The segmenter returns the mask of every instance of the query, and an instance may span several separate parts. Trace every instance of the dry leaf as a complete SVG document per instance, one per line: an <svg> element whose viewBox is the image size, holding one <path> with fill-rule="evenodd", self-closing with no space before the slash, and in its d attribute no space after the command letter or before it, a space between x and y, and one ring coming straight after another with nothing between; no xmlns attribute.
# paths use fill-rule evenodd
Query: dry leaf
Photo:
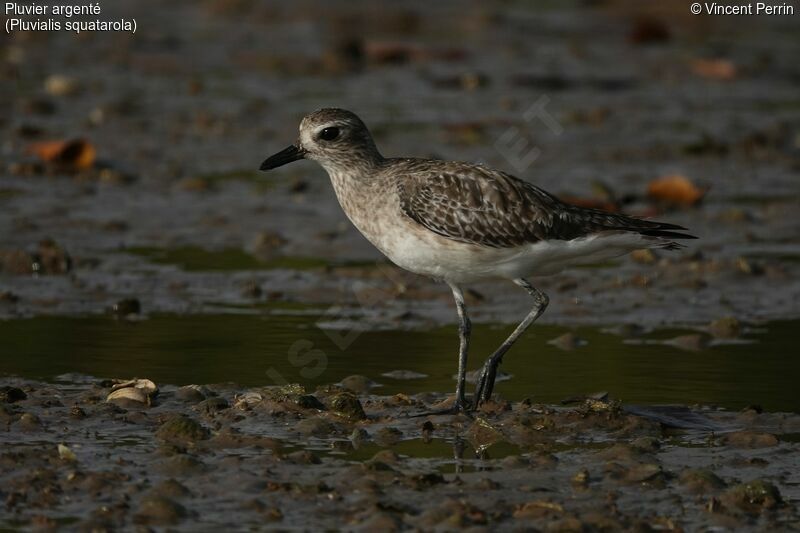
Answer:
<svg viewBox="0 0 800 533"><path fill-rule="evenodd" d="M697 204L705 195L707 189L702 189L693 184L689 178L681 175L668 175L656 179L650 182L647 193L649 198L656 201L675 206L691 206Z"/></svg>
<svg viewBox="0 0 800 533"><path fill-rule="evenodd" d="M84 170L92 167L95 161L96 155L96 151L93 145L87 141L82 139L74 139L66 141L47 141L34 143L28 146L28 152L37 156L45 162L68 168L72 170Z"/></svg>
<svg viewBox="0 0 800 533"><path fill-rule="evenodd" d="M692 72L697 75L704 78L722 81L730 81L736 78L738 73L736 65L731 61L723 59L704 59L700 58L692 60L691 65Z"/></svg>

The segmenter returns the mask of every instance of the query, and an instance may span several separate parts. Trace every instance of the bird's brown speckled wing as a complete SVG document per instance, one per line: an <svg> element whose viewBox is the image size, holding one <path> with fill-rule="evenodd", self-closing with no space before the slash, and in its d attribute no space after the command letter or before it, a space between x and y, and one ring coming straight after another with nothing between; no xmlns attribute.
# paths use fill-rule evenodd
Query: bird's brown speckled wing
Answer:
<svg viewBox="0 0 800 533"><path fill-rule="evenodd" d="M400 168L393 168L402 211L411 219L437 234L453 240L496 248L514 247L543 240L568 240L603 231L631 231L657 237L688 238L693 237L668 231L685 229L678 226L642 220L598 210L582 208L564 203L545 191L507 174L475 165L425 160L406 160L407 172L398 172Z"/></svg>

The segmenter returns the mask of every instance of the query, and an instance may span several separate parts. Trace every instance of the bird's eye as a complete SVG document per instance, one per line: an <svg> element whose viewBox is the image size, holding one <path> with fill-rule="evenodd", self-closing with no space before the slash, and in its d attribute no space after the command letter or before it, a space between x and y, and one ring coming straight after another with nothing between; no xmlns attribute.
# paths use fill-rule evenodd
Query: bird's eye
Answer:
<svg viewBox="0 0 800 533"><path fill-rule="evenodd" d="M334 140L338 137L340 133L340 129L337 127L327 127L322 130L319 134L319 138L326 141L330 141Z"/></svg>

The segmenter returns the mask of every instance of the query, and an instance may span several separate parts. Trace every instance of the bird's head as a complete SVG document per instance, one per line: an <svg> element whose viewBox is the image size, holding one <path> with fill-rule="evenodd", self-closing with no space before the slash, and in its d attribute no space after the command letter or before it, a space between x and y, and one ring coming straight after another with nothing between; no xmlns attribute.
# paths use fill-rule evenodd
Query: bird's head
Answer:
<svg viewBox="0 0 800 533"><path fill-rule="evenodd" d="M260 170L270 170L303 158L315 160L329 172L362 164L375 164L383 160L366 126L357 115L347 110L335 108L324 108L305 116L300 123L298 140L294 144L266 159L261 165Z"/></svg>

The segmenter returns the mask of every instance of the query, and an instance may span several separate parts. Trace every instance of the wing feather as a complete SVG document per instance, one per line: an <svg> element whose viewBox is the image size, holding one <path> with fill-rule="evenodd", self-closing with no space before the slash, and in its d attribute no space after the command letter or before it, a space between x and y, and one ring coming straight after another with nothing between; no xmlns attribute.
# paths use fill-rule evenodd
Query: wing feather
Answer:
<svg viewBox="0 0 800 533"><path fill-rule="evenodd" d="M686 229L676 225L649 221L618 214L566 204L540 188L505 173L490 170L481 166L430 160L405 160L407 168L404 172L395 166L396 185L401 208L405 215L433 232L453 240L496 248L514 247L543 240L569 240L603 231L629 231L651 236L678 239L696 237L673 231Z"/></svg>

